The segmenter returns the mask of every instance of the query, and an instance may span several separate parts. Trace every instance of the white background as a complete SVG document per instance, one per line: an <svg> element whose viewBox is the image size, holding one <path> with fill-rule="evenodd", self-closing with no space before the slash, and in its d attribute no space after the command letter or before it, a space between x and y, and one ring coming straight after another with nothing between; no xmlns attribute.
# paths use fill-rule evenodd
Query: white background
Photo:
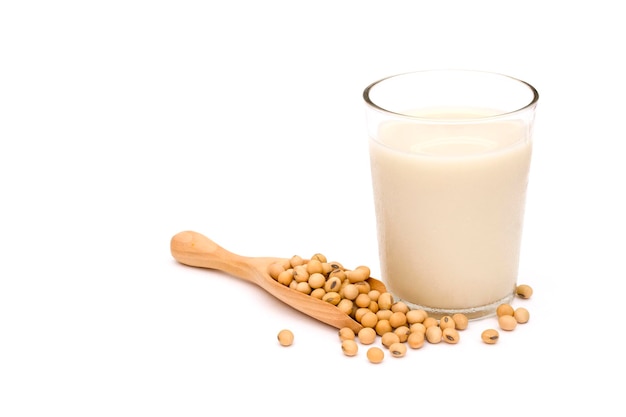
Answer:
<svg viewBox="0 0 626 417"><path fill-rule="evenodd" d="M439 414L444 415L527 415L536 413L622 415L625 363L623 354L624 216L625 65L622 58L626 31L619 2L475 1L28 1L3 1L0 6L0 372L0 416L62 416L345 415ZM319 251L347 266L368 265L379 273L361 92L368 83L393 73L432 68L465 68L500 72L526 80L540 91L520 278L536 290L532 300L514 302L531 310L531 321L490 346L480 343L480 331L496 324L490 319L471 323L458 345L431 345L375 366L366 361L364 348L356 358L343 357L335 329L301 315L256 287L224 274L181 266L170 257L169 240L179 230L197 230L233 252L251 256L309 256ZM297 339L291 348L279 347L275 334L289 327Z"/></svg>

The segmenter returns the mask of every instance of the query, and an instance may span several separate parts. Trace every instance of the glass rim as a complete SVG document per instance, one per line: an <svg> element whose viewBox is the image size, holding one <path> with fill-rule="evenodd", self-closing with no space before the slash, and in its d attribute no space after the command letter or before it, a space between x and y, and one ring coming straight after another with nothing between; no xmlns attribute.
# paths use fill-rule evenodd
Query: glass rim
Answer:
<svg viewBox="0 0 626 417"><path fill-rule="evenodd" d="M536 88L532 85L524 80L501 73L481 70L459 69L428 69L426 70L409 71L388 76L377 80L368 85L363 91L362 95L365 103L373 109L381 112L387 114L415 120L438 122L469 121L469 119L462 118L456 119L447 118L443 119L438 119L399 112L387 109L376 104L370 97L370 92L377 86L388 80L416 74L439 73L455 73L478 74L482 75L495 76L512 81L517 84L527 87L533 97L529 102L524 105L513 110L500 112L496 114L472 118L471 120L477 121L510 116L522 112L535 106L539 99L539 94Z"/></svg>

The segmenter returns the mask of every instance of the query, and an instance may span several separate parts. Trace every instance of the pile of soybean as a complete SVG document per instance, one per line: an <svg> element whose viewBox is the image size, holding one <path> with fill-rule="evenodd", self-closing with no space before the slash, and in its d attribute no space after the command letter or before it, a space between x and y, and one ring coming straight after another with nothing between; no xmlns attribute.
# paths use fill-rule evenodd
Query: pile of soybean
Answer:
<svg viewBox="0 0 626 417"><path fill-rule="evenodd" d="M404 302L395 300L389 292L382 292L372 288L367 280L370 276L370 267L360 266L352 270L344 268L340 262L329 262L323 254L316 253L309 260L296 255L281 262L275 262L269 266L269 273L276 281L297 291L330 303L362 325L362 329L356 334L349 328L342 328L338 332L342 350L346 356L357 356L359 345L370 346L367 351L367 359L373 363L381 363L385 356L385 349L394 358L404 357L408 348L419 349L427 342L431 344L445 343L456 344L460 339L460 332L467 328L469 320L464 314L456 314L435 319L422 309L412 309ZM527 323L529 319L529 311L522 307L515 309L509 304L502 304L496 310L500 330L511 331L519 324ZM500 336L497 329L487 329L481 333L482 341L487 344L496 344ZM282 329L277 336L281 346L289 346L293 343L294 335L289 329ZM517 286L516 295L521 298L527 299L532 296L533 289L526 284ZM372 346L379 337L382 347Z"/></svg>

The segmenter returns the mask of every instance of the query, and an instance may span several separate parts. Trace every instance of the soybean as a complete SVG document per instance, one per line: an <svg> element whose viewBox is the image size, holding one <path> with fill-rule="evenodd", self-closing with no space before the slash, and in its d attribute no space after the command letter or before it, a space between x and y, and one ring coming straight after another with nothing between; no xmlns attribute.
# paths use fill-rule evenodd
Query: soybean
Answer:
<svg viewBox="0 0 626 417"><path fill-rule="evenodd" d="M343 353L347 356L353 356L357 355L358 351L358 345L354 340L350 339L345 339L347 340L342 341L341 345Z"/></svg>
<svg viewBox="0 0 626 417"><path fill-rule="evenodd" d="M370 271L369 267L363 266L359 266L353 270L349 270L345 271L347 279L352 283L356 283L365 281L370 275Z"/></svg>
<svg viewBox="0 0 626 417"><path fill-rule="evenodd" d="M337 308L345 314L351 316L352 316L354 308L354 305L352 301L344 298L337 304Z"/></svg>
<svg viewBox="0 0 626 417"><path fill-rule="evenodd" d="M389 319L389 322L392 327L395 328L405 325L407 321L405 313L400 311L395 311L397 312L393 312Z"/></svg>
<svg viewBox="0 0 626 417"><path fill-rule="evenodd" d="M354 301L357 306L360 307L366 307L366 308L370 306L371 300L367 294L363 293L362 293L358 295Z"/></svg>
<svg viewBox="0 0 626 417"><path fill-rule="evenodd" d="M384 292L379 295L378 300L379 309L390 310L393 304L393 297L390 293L386 292Z"/></svg>
<svg viewBox="0 0 626 417"><path fill-rule="evenodd" d="M376 332L373 328L365 327L358 331L358 340L364 345L369 345L375 342L377 336Z"/></svg>
<svg viewBox="0 0 626 417"><path fill-rule="evenodd" d="M439 325L442 330L444 330L448 328L453 328L453 330L456 326L456 324L454 321L451 316L442 316L439 322Z"/></svg>
<svg viewBox="0 0 626 417"><path fill-rule="evenodd" d="M531 297L533 293L533 289L528 285L524 284L517 286L516 291L517 296L524 299L527 299Z"/></svg>
<svg viewBox="0 0 626 417"><path fill-rule="evenodd" d="M410 329L411 333L420 333L425 334L426 330L426 328L423 323L414 323L410 325Z"/></svg>
<svg viewBox="0 0 626 417"><path fill-rule="evenodd" d="M354 340L356 336L354 332L351 328L347 327L346 327L339 329L338 333L340 340L340 341L349 340Z"/></svg>
<svg viewBox="0 0 626 417"><path fill-rule="evenodd" d="M423 322L428 316L428 315L425 310L419 309L414 309L416 310L411 310L406 313L407 322L410 324L419 323L423 323Z"/></svg>
<svg viewBox="0 0 626 417"><path fill-rule="evenodd" d="M442 332L442 340L447 343L452 344L457 344L460 338L459 332L453 327L446 327Z"/></svg>
<svg viewBox="0 0 626 417"><path fill-rule="evenodd" d="M484 343L489 344L496 344L499 339L499 333L497 330L493 329L488 329L484 331L483 331L481 335L481 337Z"/></svg>
<svg viewBox="0 0 626 417"><path fill-rule="evenodd" d="M392 344L389 348L389 350L392 356L397 358L404 357L406 353L407 349L406 345L402 343L398 342Z"/></svg>
<svg viewBox="0 0 626 417"><path fill-rule="evenodd" d="M330 277L327 281L326 279L323 285L325 290L325 291L330 292L332 291L337 292L339 291L341 287L342 281L339 277ZM347 297L343 296L346 298L349 298Z"/></svg>
<svg viewBox="0 0 626 417"><path fill-rule="evenodd" d="M502 304L497 307L496 312L497 316L500 317L506 315L512 316L514 312L514 311L513 307L509 304L504 303L506 304Z"/></svg>
<svg viewBox="0 0 626 417"><path fill-rule="evenodd" d="M341 291L342 294L344 298L351 300L355 300L358 296L359 295L359 291L357 287L353 284L349 284L344 287ZM331 278L331 280L333 279L335 278ZM341 282L340 279L339 282Z"/></svg>
<svg viewBox="0 0 626 417"><path fill-rule="evenodd" d="M324 295L322 299L322 300L327 302L333 305L338 305L341 300L341 296L336 292L329 292L325 294Z"/></svg>
<svg viewBox="0 0 626 417"><path fill-rule="evenodd" d="M393 330L393 328L390 323L389 320L383 320L385 319L381 320L378 320L377 325L376 323L375 329L376 333L381 336L384 334Z"/></svg>
<svg viewBox="0 0 626 417"><path fill-rule="evenodd" d="M398 328L394 329L394 333L398 335L400 342L406 342L408 338L408 337L411 333L410 328L404 325L405 326L396 327Z"/></svg>
<svg viewBox="0 0 626 417"><path fill-rule="evenodd" d="M515 310L514 315L513 315L517 323L523 324L528 322L529 320L529 313L527 309L522 307L520 307Z"/></svg>
<svg viewBox="0 0 626 417"><path fill-rule="evenodd" d="M309 275L307 279L309 284L312 289L316 289L324 287L326 282L326 278L323 274L319 273L315 273L310 275ZM331 288L331 290L329 292L333 290ZM329 290L324 290L327 291Z"/></svg>
<svg viewBox="0 0 626 417"><path fill-rule="evenodd" d="M388 332L384 334L383 334L381 338L381 341L382 345L388 348L393 344L395 343L399 343L400 339L398 335L393 332Z"/></svg>
<svg viewBox="0 0 626 417"><path fill-rule="evenodd" d="M418 349L422 347L424 345L425 339L424 333L420 332L412 332L408 337L407 342L408 346L413 349Z"/></svg>
<svg viewBox="0 0 626 417"><path fill-rule="evenodd" d="M308 280L309 280L310 276L314 275L316 274L309 274L306 268L306 266L302 265L297 265L292 269L293 279L297 282L304 282ZM318 273L318 275L322 275L320 274ZM325 282L325 278L324 276L324 280ZM319 287L314 287L317 288Z"/></svg>
<svg viewBox="0 0 626 417"><path fill-rule="evenodd" d="M360 321L362 326L367 327L374 328L378 322L378 318L376 314L370 311L369 311L362 316Z"/></svg>
<svg viewBox="0 0 626 417"><path fill-rule="evenodd" d="M436 344L441 342L443 333L440 327L438 326L431 326L426 329L425 337L426 336L427 341L432 344Z"/></svg>
<svg viewBox="0 0 626 417"><path fill-rule="evenodd" d="M283 285L288 286L292 283L293 279L293 271L294 270L290 269L289 270L285 270L281 271L277 277L277 281Z"/></svg>
<svg viewBox="0 0 626 417"><path fill-rule="evenodd" d="M317 288L313 290L312 290L310 294L309 295L314 298L316 298L322 300L326 292L323 288Z"/></svg>
<svg viewBox="0 0 626 417"><path fill-rule="evenodd" d="M301 292L308 295L312 292L310 285L305 281L306 282L301 282L297 283L296 287L295 287L297 291Z"/></svg>
<svg viewBox="0 0 626 417"><path fill-rule="evenodd" d="M372 347L368 349L367 353L367 357L370 362L374 364L377 364L382 362L384 358L384 353L381 348L376 347Z"/></svg>
<svg viewBox="0 0 626 417"><path fill-rule="evenodd" d="M317 260L323 263L327 263L327 259L326 256L320 253L315 253L310 259Z"/></svg>
<svg viewBox="0 0 626 417"><path fill-rule="evenodd" d="M455 323L455 328L458 330L463 330L467 329L469 322L468 317L465 315L461 313L457 313L452 316L452 318Z"/></svg>
<svg viewBox="0 0 626 417"><path fill-rule="evenodd" d="M426 329L427 329L434 326L438 327L438 322L436 318L428 316L430 317L426 317L422 323Z"/></svg>
<svg viewBox="0 0 626 417"><path fill-rule="evenodd" d="M290 330L286 329L283 329L278 333L277 337L280 344L280 345L285 346L291 346L294 340L294 336L293 334Z"/></svg>
<svg viewBox="0 0 626 417"><path fill-rule="evenodd" d="M515 318L511 315L503 315L498 318L498 322L499 326L502 330L509 331L511 331L515 329L517 325L517 322Z"/></svg>
<svg viewBox="0 0 626 417"><path fill-rule="evenodd" d="M313 260L309 260L309 261L306 265L307 272L310 274L317 273L323 273L324 268L322 264L323 263L316 259L311 259Z"/></svg>

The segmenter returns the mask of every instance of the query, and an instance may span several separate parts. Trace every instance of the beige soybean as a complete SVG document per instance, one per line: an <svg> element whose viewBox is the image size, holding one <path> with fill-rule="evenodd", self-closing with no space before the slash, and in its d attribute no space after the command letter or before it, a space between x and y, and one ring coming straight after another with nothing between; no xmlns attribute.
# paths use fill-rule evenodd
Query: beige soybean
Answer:
<svg viewBox="0 0 626 417"><path fill-rule="evenodd" d="M511 315L503 315L498 318L498 322L499 326L502 330L509 331L511 331L515 329L517 325L517 322L515 318Z"/></svg>
<svg viewBox="0 0 626 417"><path fill-rule="evenodd" d="M324 286L325 291L329 292L333 291L334 292L341 292L340 289L341 289L342 281L339 277L330 277L325 281ZM353 299L355 298L345 297L345 294L344 297L346 298Z"/></svg>
<svg viewBox="0 0 626 417"><path fill-rule="evenodd" d="M441 317L439 321L439 325L442 330L449 328L453 328L453 330L456 326L456 324L454 321L451 316L445 316Z"/></svg>
<svg viewBox="0 0 626 417"><path fill-rule="evenodd" d="M362 307L369 308L371 301L371 300L367 294L363 293L362 293L358 295L354 301L355 303L358 307Z"/></svg>
<svg viewBox="0 0 626 417"><path fill-rule="evenodd" d="M349 284L344 287L341 291L343 297L347 299L354 300L358 297L359 293L359 289L353 284Z"/></svg>
<svg viewBox="0 0 626 417"><path fill-rule="evenodd" d="M404 325L408 322L407 321L405 313L400 311L395 311L397 312L393 312L388 321L393 328L396 328Z"/></svg>
<svg viewBox="0 0 626 417"><path fill-rule="evenodd" d="M351 316L353 314L354 306L353 302L350 300L343 298L345 299L341 299L337 306L338 309L347 315Z"/></svg>
<svg viewBox="0 0 626 417"><path fill-rule="evenodd" d="M469 324L469 320L468 317L464 314L460 313L457 313L452 316L452 320L453 319L455 324L455 328L458 330L466 330Z"/></svg>
<svg viewBox="0 0 626 417"><path fill-rule="evenodd" d="M280 345L284 346L288 346L292 345L294 340L294 336L292 332L291 331L287 329L283 329L278 333L277 337L280 344Z"/></svg>
<svg viewBox="0 0 626 417"><path fill-rule="evenodd" d="M393 313L391 310L383 309L379 309L376 313L379 319L389 320L389 319Z"/></svg>
<svg viewBox="0 0 626 417"><path fill-rule="evenodd" d="M306 267L307 271L309 274L318 273L323 273L324 269L323 265L322 264L319 260L313 259L306 263Z"/></svg>
<svg viewBox="0 0 626 417"><path fill-rule="evenodd" d="M312 256L311 257L312 260L317 260L323 263L326 263L327 261L327 260L326 256L320 253L317 253Z"/></svg>
<svg viewBox="0 0 626 417"><path fill-rule="evenodd" d="M399 336L400 342L406 342L411 332L410 328L405 325L403 326L397 327L393 332Z"/></svg>
<svg viewBox="0 0 626 417"><path fill-rule="evenodd" d="M520 307L515 310L515 311L513 316L517 322L517 323L522 324L527 323L529 320L529 316L530 316L529 312L526 308Z"/></svg>
<svg viewBox="0 0 626 417"><path fill-rule="evenodd" d="M426 329L427 329L434 326L434 327L438 327L438 322L436 318L428 316L430 317L426 317L422 323Z"/></svg>
<svg viewBox="0 0 626 417"><path fill-rule="evenodd" d="M517 296L524 299L527 299L531 297L533 293L533 290L530 286L525 284L522 284L517 286L516 291Z"/></svg>
<svg viewBox="0 0 626 417"><path fill-rule="evenodd" d="M407 349L407 348L405 344L400 342L396 342L389 346L389 350L392 356L396 358L400 358L405 356Z"/></svg>
<svg viewBox="0 0 626 417"><path fill-rule="evenodd" d="M368 359L371 363L376 364L381 363L384 359L384 354L383 350L377 347L372 347L368 349L367 353L367 357Z"/></svg>
<svg viewBox="0 0 626 417"><path fill-rule="evenodd" d="M384 292L379 295L378 301L379 309L390 310L393 304L393 296L389 293L388 292Z"/></svg>
<svg viewBox="0 0 626 417"><path fill-rule="evenodd" d="M323 271L322 273L326 276L332 272L333 268L330 264L326 262L322 262L322 267Z"/></svg>
<svg viewBox="0 0 626 417"><path fill-rule="evenodd" d="M277 281L283 285L288 286L292 283L293 279L293 272L292 268L287 270L283 270L279 275L278 274Z"/></svg>
<svg viewBox="0 0 626 417"><path fill-rule="evenodd" d="M371 291L371 287L369 283L365 281L361 281L353 284L354 285L356 286L359 291L360 294L366 294L370 292Z"/></svg>
<svg viewBox="0 0 626 417"><path fill-rule="evenodd" d="M417 349L421 348L424 344L425 340L425 336L424 333L420 332L412 332L408 337L407 342L408 346L413 349Z"/></svg>
<svg viewBox="0 0 626 417"><path fill-rule="evenodd" d="M483 331L481 335L481 338L485 344L496 344L499 339L499 333L497 330L493 329L488 329L484 331Z"/></svg>
<svg viewBox="0 0 626 417"><path fill-rule="evenodd" d="M311 274L309 274L307 270L305 265L298 265L292 268L291 268L293 276L293 279L297 282L303 282L308 281ZM324 276L324 280L325 282L325 278Z"/></svg>
<svg viewBox="0 0 626 417"><path fill-rule="evenodd" d="M346 276L345 271L344 271L341 269L332 269L330 273L328 274L328 278L337 278L341 281L344 282L342 281L346 280ZM350 282L348 281L347 281L348 283Z"/></svg>
<svg viewBox="0 0 626 417"><path fill-rule="evenodd" d="M355 332L350 328L346 327L339 329L338 333L340 341L349 340L354 340L356 336Z"/></svg>
<svg viewBox="0 0 626 417"><path fill-rule="evenodd" d="M305 263L303 258L302 257L298 255L291 256L293 257L289 260L291 267L295 267L301 265L302 265Z"/></svg>
<svg viewBox="0 0 626 417"><path fill-rule="evenodd" d="M377 335L376 331L372 328L365 327L360 330L359 331L357 335L359 341L364 345L369 345L375 342Z"/></svg>
<svg viewBox="0 0 626 417"><path fill-rule="evenodd" d="M410 325L410 329L411 333L420 333L425 334L426 330L426 328L423 323L414 323Z"/></svg>
<svg viewBox="0 0 626 417"><path fill-rule="evenodd" d="M297 291L301 292L308 295L312 292L311 288L308 282L299 282L301 283L297 283L296 287L295 287Z"/></svg>
<svg viewBox="0 0 626 417"><path fill-rule="evenodd" d="M345 270L345 269L342 264L336 261L330 261L327 263L329 263L333 270Z"/></svg>
<svg viewBox="0 0 626 417"><path fill-rule="evenodd" d="M443 332L439 326L429 326L431 327L427 327L425 335L427 341L432 344L437 344L441 342L442 340L442 336Z"/></svg>
<svg viewBox="0 0 626 417"><path fill-rule="evenodd" d="M317 288L313 290L312 290L310 294L309 295L314 298L316 298L322 300L322 299L326 293L326 291L322 288Z"/></svg>
<svg viewBox="0 0 626 417"><path fill-rule="evenodd" d="M355 341L351 339L347 339L342 341L341 346L343 353L347 356L356 356L358 352L358 345Z"/></svg>
<svg viewBox="0 0 626 417"><path fill-rule="evenodd" d="M380 291L376 290L370 290L370 291L368 294L368 295L372 301L377 301L380 295Z"/></svg>
<svg viewBox="0 0 626 417"><path fill-rule="evenodd" d="M423 322L428 316L428 315L425 310L419 309L414 309L416 310L411 310L406 313L407 322L410 324L419 323L423 323Z"/></svg>
<svg viewBox="0 0 626 417"><path fill-rule="evenodd" d="M504 303L498 306L496 310L496 313L498 317L505 316L505 315L512 316L514 312L514 311L513 307L509 304Z"/></svg>
<svg viewBox="0 0 626 417"><path fill-rule="evenodd" d="M322 300L327 302L333 305L338 305L341 300L341 296L336 292L329 292L325 294L324 295L322 299Z"/></svg>
<svg viewBox="0 0 626 417"><path fill-rule="evenodd" d="M378 320L377 325L376 323L375 329L376 333L381 336L386 333L389 332L393 331L393 328L390 323L389 320L383 320Z"/></svg>
<svg viewBox="0 0 626 417"><path fill-rule="evenodd" d="M368 313L371 312L368 308L359 308L357 307L353 317L356 321L360 323L362 319L363 316Z"/></svg>
<svg viewBox="0 0 626 417"><path fill-rule="evenodd" d="M362 326L367 327L374 328L378 322L378 318L376 314L370 311L364 314L361 318L360 322Z"/></svg>
<svg viewBox="0 0 626 417"><path fill-rule="evenodd" d="M453 327L446 327L442 332L442 340L447 343L450 344L456 344L459 342L460 338L459 332Z"/></svg>
<svg viewBox="0 0 626 417"><path fill-rule="evenodd" d="M322 288L324 287L326 282L326 278L323 274L319 273L315 273L308 276L308 282L311 288L314 289ZM331 291L327 291L332 292L332 288Z"/></svg>
<svg viewBox="0 0 626 417"><path fill-rule="evenodd" d="M365 281L370 275L370 271L369 267L365 266L359 266L353 270L349 270L345 271L346 276L351 283L355 283Z"/></svg>
<svg viewBox="0 0 626 417"><path fill-rule="evenodd" d="M393 332L387 332L381 336L381 342L384 347L389 348L392 344L401 342L400 341L400 339L398 335Z"/></svg>
<svg viewBox="0 0 626 417"><path fill-rule="evenodd" d="M392 304L391 310L394 312L400 312L406 314L409 310L409 308L407 304L401 301L398 301Z"/></svg>

